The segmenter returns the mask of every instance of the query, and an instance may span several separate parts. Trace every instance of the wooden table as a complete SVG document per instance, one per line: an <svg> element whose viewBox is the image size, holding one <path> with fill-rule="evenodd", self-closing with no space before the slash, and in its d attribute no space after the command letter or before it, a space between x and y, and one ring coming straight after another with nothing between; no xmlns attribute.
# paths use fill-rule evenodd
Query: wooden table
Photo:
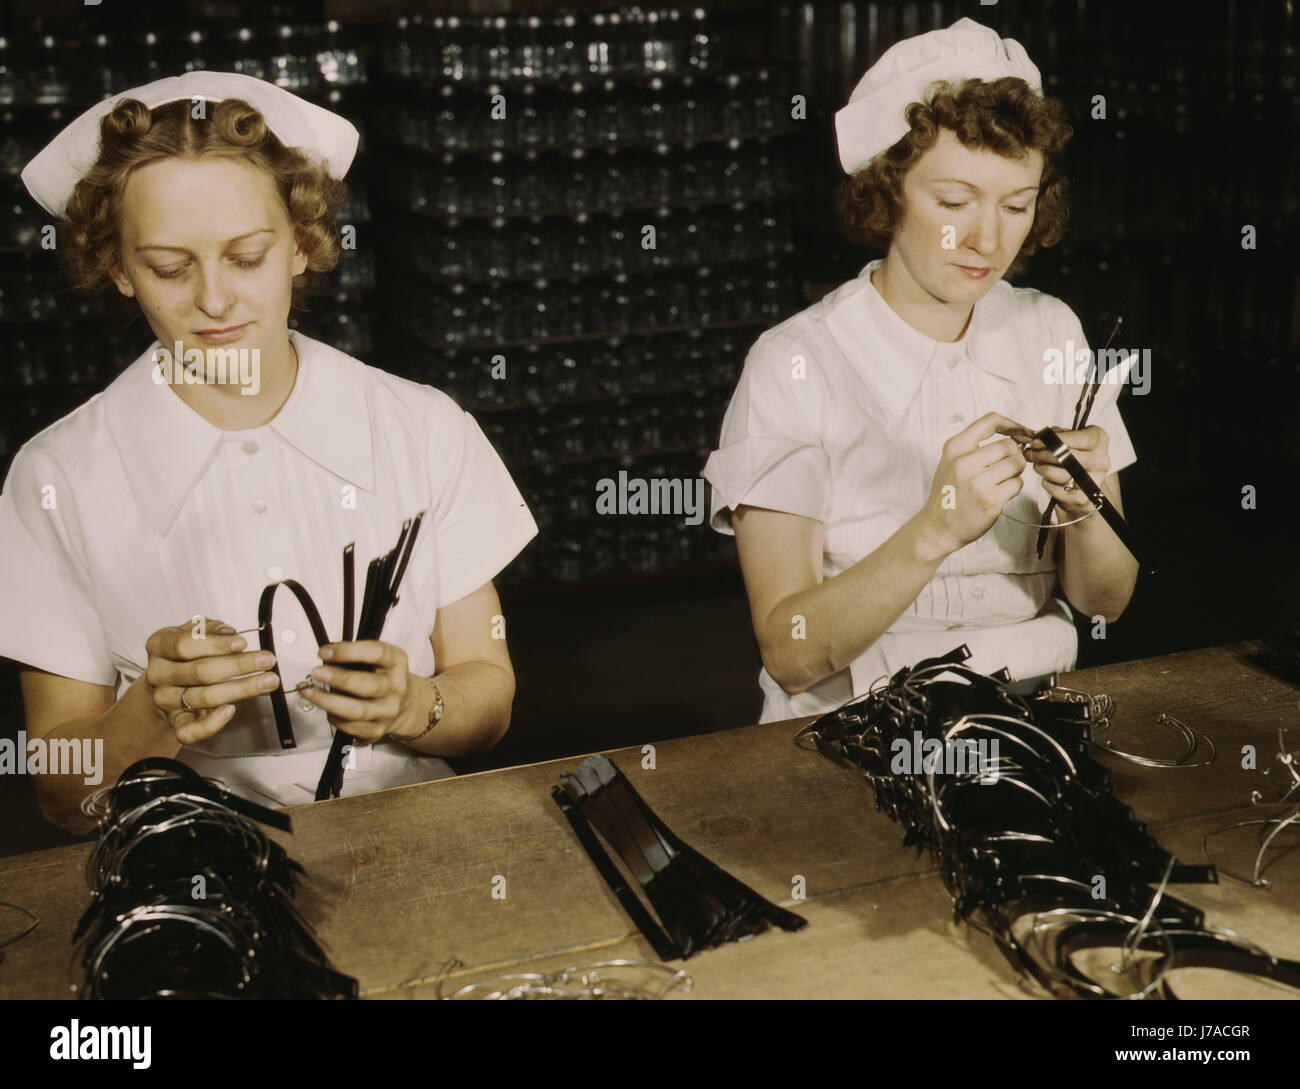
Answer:
<svg viewBox="0 0 1300 1089"><path fill-rule="evenodd" d="M989 939L952 921L948 898L929 859L902 848L899 828L875 810L870 790L859 775L791 743L799 721L735 729L659 743L651 771L636 748L609 753L646 800L680 837L759 892L807 917L809 925L795 935L777 931L697 955L684 965L694 981L693 997L940 998L1029 997ZM317 927L338 968L356 977L366 998L433 998L441 967L454 956L467 966L445 977L443 994L475 979L511 971L544 971L611 958L656 959L594 870L548 792L562 770L577 768L575 757L295 807L294 834L279 837L310 874L298 904ZM1258 670L1243 656L1255 644L1239 644L1074 672L1061 683L1116 698L1112 743L1156 755L1175 755L1181 743L1155 721L1165 709L1209 734L1219 749L1214 765L1195 769L1148 769L1100 756L1114 770L1117 794L1180 861L1200 862L1203 833L1262 813L1249 804L1253 788L1275 797L1286 770L1276 761L1278 725L1300 725L1297 689ZM0 897L30 907L42 922L0 962L0 998L66 997L71 933L88 899L82 871L88 846L76 845L0 859ZM1272 851L1268 890L1233 882L1173 887L1171 892L1205 910L1208 923L1231 927L1277 955L1300 959L1300 857L1284 849ZM1189 970L1179 974L1180 994L1286 995L1284 988ZM1215 840L1215 861L1248 872L1255 858L1248 831ZM1243 770L1241 749L1256 745L1258 769ZM796 877L802 877L807 899L791 899Z"/></svg>

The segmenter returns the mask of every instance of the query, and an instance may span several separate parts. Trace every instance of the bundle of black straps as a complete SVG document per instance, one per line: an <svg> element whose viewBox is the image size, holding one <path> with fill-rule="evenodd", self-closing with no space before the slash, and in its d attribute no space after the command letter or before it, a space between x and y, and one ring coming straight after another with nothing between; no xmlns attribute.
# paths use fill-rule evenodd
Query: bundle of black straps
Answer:
<svg viewBox="0 0 1300 1089"><path fill-rule="evenodd" d="M288 815L236 796L173 759L149 758L126 768L116 785L100 793L88 809L99 818L99 839L88 858L86 876L93 898L74 931L73 984L80 997L90 999L145 999L356 998L357 981L333 969L323 948L291 900L304 869L257 825L292 831Z"/></svg>
<svg viewBox="0 0 1300 1089"><path fill-rule="evenodd" d="M1028 696L1015 692L1005 669L988 676L964 666L970 651L966 646L902 669L862 697L812 722L797 735L796 743L813 742L825 757L862 771L875 791L876 806L904 828L904 844L934 856L952 901L954 916L988 932L1014 967L1058 997L1176 997L1170 986L1171 972L1193 967L1242 972L1300 988L1300 963L1278 959L1233 932L1205 925L1202 911L1164 892L1169 883L1217 883L1214 866L1179 864L1114 795L1111 773L1089 755L1091 705L1059 698L1050 686ZM1105 970L1088 971L1088 960L1105 962ZM1111 950L1109 958L1088 950Z"/></svg>
<svg viewBox="0 0 1300 1089"><path fill-rule="evenodd" d="M423 516L421 512L403 522L398 540L393 549L369 562L354 636L355 543L349 543L343 550L343 590L341 642L378 640L382 634L386 618L399 599L398 592L414 547ZM278 587L284 586L295 596L307 620L319 648L331 641L316 605L304 587L293 578L267 584L260 597L258 611L260 648L275 654L273 610ZM346 732L336 729L316 789L315 800L338 798L342 790L347 745L353 740ZM284 749L296 748L296 743L287 703L283 675L280 686L269 692L280 745ZM338 667L373 673L374 666L362 663L344 663ZM272 670L280 675L278 659Z"/></svg>
<svg viewBox="0 0 1300 1089"><path fill-rule="evenodd" d="M602 877L662 960L686 959L702 949L752 937L774 925L791 932L807 925L803 918L771 903L675 836L640 796L613 762L599 753L584 760L576 774L562 773L562 787L554 787L551 794ZM657 922L601 846L596 831L615 850L645 894L662 923Z"/></svg>

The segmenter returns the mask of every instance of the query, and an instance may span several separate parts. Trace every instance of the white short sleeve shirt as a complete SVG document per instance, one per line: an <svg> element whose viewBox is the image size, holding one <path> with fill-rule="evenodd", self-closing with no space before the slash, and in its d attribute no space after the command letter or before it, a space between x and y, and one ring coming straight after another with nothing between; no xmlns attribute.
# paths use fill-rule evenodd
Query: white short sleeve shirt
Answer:
<svg viewBox="0 0 1300 1089"><path fill-rule="evenodd" d="M710 525L719 532L734 533L730 515L740 503L821 520L825 528L823 578L829 580L878 548L926 503L945 440L988 412L996 411L1032 429L1070 426L1081 385L1047 380L1047 352L1053 348L1070 357L1087 345L1080 322L1064 301L1038 291L998 282L976 303L965 335L958 342L937 342L909 325L883 300L869 280L880 259L824 298L761 335L749 351L740 380L724 418L719 445L703 470L711 486ZM1041 561L1035 554L1036 530L1001 517L983 537L948 557L916 600L881 638L848 668L791 697L763 669L764 722L825 712L865 692L876 678L965 642L972 650L971 666L987 673L1006 666L1015 678L1036 677L1073 667L1078 646L1069 607L1051 594L1056 580L1053 530ZM1117 406L1088 421L1107 431L1112 474L1137 460ZM1038 523L1049 499L1037 474L1026 470L1022 492L1005 509L1023 522Z"/></svg>
<svg viewBox="0 0 1300 1089"><path fill-rule="evenodd" d="M276 416L263 426L231 432L214 427L153 377L155 342L101 393L30 440L16 455L0 496L0 609L0 654L40 669L123 691L144 671L146 638L155 630L202 615L245 629L257 627L259 598L265 585L292 577L310 593L332 641L342 636L342 550L355 541L356 614L369 561L395 547L404 519L425 512L414 549L381 638L406 650L413 673L428 675L436 670L430 639L436 613L491 580L536 535L537 526L498 455L472 417L440 391L381 371L295 331L290 333L300 364L294 388ZM324 712L290 694L287 700L298 748L281 750L268 695L238 703L235 717L215 738L181 750L180 759L260 800L286 805L311 800L333 734ZM355 793L452 774L445 762L389 741L355 748L343 791ZM315 639L294 596L284 587L276 595L273 616L275 649L286 689L294 687L319 663ZM255 650L257 632L245 636Z"/></svg>

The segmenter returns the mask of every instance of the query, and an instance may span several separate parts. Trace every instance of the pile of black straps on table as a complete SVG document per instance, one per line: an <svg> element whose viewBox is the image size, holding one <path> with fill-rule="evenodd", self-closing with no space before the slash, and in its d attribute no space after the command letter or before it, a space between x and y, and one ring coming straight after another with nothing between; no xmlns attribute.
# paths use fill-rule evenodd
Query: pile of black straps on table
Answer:
<svg viewBox="0 0 1300 1089"><path fill-rule="evenodd" d="M1206 926L1202 911L1165 893L1166 884L1218 882L1214 866L1180 865L1114 796L1111 773L1089 756L1090 705L1054 698L1051 687L1027 697L1013 692L1006 670L987 676L964 666L970 651L961 645L948 654L902 668L863 697L814 721L797 735L796 744L810 739L825 757L862 771L875 791L876 806L904 828L904 844L933 855L952 900L954 916L988 932L1014 967L1058 997L1176 997L1168 983L1172 971L1196 967L1246 973L1300 988L1300 963L1278 959L1231 931ZM1104 970L1084 968L1089 959L1106 961Z"/></svg>
<svg viewBox="0 0 1300 1089"><path fill-rule="evenodd" d="M679 839L643 800L614 762L599 753L586 759L575 774L561 773L561 787L552 787L553 798L602 877L662 960L685 959L699 951L758 935L774 925L791 932L807 925L803 917L774 905ZM601 846L596 831L615 850L645 894L663 924L661 928Z"/></svg>
<svg viewBox="0 0 1300 1089"><path fill-rule="evenodd" d="M87 859L86 878L93 897L75 931L72 969L78 996L87 999L139 999L356 998L358 982L334 969L310 927L291 903L302 868L254 822L291 832L289 816L236 796L173 759L149 758L127 768L114 786L96 796L90 809L99 819L99 838Z"/></svg>

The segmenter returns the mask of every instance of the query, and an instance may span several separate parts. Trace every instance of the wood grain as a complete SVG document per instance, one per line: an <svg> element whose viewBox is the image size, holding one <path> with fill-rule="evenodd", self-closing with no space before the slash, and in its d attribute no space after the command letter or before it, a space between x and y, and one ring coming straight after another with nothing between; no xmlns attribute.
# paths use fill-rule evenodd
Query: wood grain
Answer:
<svg viewBox="0 0 1300 1089"><path fill-rule="evenodd" d="M927 858L901 847L899 829L875 810L870 791L859 776L791 743L802 721L749 727L657 743L654 769L643 767L641 748L613 750L609 755L679 837L767 897L806 916L810 925L796 935L776 931L699 955L688 963L698 997L1024 997L1013 972L988 939L952 922L946 894ZM276 835L310 873L299 900L340 969L357 977L366 998L430 998L442 968L454 956L466 966L446 978L445 993L473 979L510 970L547 970L614 957L654 958L594 870L548 793L562 771L577 768L576 757L295 807L293 835ZM1141 769L1104 757L1115 770L1116 792L1182 861L1197 862L1204 832L1251 815L1250 791L1275 789L1284 770L1274 760L1277 726L1296 723L1297 690L1256 670L1241 644L1080 671L1062 682L1117 699L1113 744L1159 755L1176 752L1153 721L1165 709L1212 735L1220 754L1211 768ZM0 998L67 998L71 932L88 899L82 871L88 847L78 845L0 859L0 895L35 910L41 925L0 962ZM1232 882L1170 890L1207 910L1209 922L1236 928L1278 955L1300 957L1300 874L1295 851L1277 856L1267 891ZM1239 836L1222 841L1232 868L1250 869L1249 844ZM1241 769L1243 744L1258 746L1258 770ZM806 900L792 900L795 876L804 878Z"/></svg>

